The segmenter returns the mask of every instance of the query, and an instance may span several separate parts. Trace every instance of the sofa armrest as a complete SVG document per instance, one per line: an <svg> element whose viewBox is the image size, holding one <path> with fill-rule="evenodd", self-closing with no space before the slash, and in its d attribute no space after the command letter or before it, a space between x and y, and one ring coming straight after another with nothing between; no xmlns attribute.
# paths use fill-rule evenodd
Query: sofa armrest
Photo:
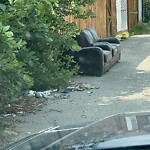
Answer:
<svg viewBox="0 0 150 150"><path fill-rule="evenodd" d="M102 49L98 47L88 47L84 48L75 54L78 56L76 56L76 60L75 61L79 64L80 70L79 68L79 72L83 72L81 73L88 75L101 76L103 74L104 70L104 53Z"/></svg>
<svg viewBox="0 0 150 150"><path fill-rule="evenodd" d="M112 52L112 47L110 43L106 42L97 42L93 44L94 47L98 47L102 49L102 50L106 50Z"/></svg>
<svg viewBox="0 0 150 150"><path fill-rule="evenodd" d="M112 37L110 38L100 38L96 41L99 42L108 42L112 44L114 43L115 44L120 44L120 41L116 38Z"/></svg>
<svg viewBox="0 0 150 150"><path fill-rule="evenodd" d="M81 59L79 57L81 57L88 58L86 62L84 62L84 61L83 59L83 63L88 63L88 61L91 61L88 59L92 59L93 62L97 60L94 59L97 58L103 61L104 63L104 54L103 50L99 47L95 47L91 46L93 47L89 47L81 48L83 49L77 52L78 54L76 55L78 55L78 59ZM82 60L77 60L80 61L82 64Z"/></svg>

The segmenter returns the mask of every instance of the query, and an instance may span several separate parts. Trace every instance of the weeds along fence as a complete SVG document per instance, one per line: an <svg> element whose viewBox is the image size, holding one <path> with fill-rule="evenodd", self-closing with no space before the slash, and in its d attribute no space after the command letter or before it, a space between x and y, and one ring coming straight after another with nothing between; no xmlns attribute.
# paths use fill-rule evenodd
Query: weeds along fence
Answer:
<svg viewBox="0 0 150 150"><path fill-rule="evenodd" d="M143 6L144 9L143 12L144 22L150 22L150 0L144 0L143 3L144 8Z"/></svg>

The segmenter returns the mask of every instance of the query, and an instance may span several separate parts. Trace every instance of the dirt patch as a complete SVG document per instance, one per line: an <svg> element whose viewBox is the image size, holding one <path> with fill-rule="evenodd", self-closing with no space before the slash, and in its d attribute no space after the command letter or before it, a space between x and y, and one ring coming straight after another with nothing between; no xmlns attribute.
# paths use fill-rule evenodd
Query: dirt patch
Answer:
<svg viewBox="0 0 150 150"><path fill-rule="evenodd" d="M0 115L0 121L1 119L0 126L0 148L1 148L11 143L13 138L19 135L20 134L15 131L14 130L14 123L24 122L25 121L19 118L22 116L24 116L30 113L36 113L37 111L41 111L42 107L47 104L47 100L46 99L38 98L39 99L35 98L25 97L20 97L18 100L13 102L7 103Z"/></svg>

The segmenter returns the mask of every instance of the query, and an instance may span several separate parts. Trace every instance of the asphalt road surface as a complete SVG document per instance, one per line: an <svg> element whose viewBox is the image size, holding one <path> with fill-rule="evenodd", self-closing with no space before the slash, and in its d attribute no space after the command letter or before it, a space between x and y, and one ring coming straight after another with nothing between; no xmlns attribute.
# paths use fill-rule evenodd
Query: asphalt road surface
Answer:
<svg viewBox="0 0 150 150"><path fill-rule="evenodd" d="M87 83L94 86L100 88L89 90L79 91L75 91L70 93L70 98L65 100L61 99L57 100L48 100L48 104L39 112L22 117L23 120L25 120L25 123L17 123L15 130L20 133L18 137L13 140L19 139L28 135L34 133L52 126L60 126L74 124L82 123L90 121L95 121L114 114L127 112L148 111L150 110L150 35L143 35L141 36L137 36L131 37L121 42L122 55L120 62L113 66L110 71L99 77L79 76L71 79L76 82Z"/></svg>

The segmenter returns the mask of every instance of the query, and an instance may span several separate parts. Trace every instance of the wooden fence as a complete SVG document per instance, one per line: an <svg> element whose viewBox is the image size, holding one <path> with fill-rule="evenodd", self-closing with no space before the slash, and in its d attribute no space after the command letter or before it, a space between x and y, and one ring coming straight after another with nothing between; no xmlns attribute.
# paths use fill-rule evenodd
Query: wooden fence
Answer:
<svg viewBox="0 0 150 150"><path fill-rule="evenodd" d="M75 22L77 25L81 30L89 27L93 27L97 32L100 37L106 37L111 35L115 32L116 32L116 0L97 0L94 5L90 6L88 6L85 8L83 9L88 9L92 10L95 13L96 17L97 18L90 18L86 20L80 19L75 19L71 16L66 17L66 20L70 22Z"/></svg>
<svg viewBox="0 0 150 150"><path fill-rule="evenodd" d="M75 22L77 25L81 30L86 28L93 27L97 32L100 37L108 37L117 33L117 21L116 0L97 0L94 5L90 6L88 6L85 8L83 9L89 9L93 11L95 13L96 17L97 18L90 18L86 20L80 19L75 19L71 16L66 17L66 20L70 22ZM128 20L126 20L128 23L128 30L132 27L130 26L136 25L138 22L138 0L127 0L127 2Z"/></svg>
<svg viewBox="0 0 150 150"><path fill-rule="evenodd" d="M138 9L138 0L127 0L127 7L128 13L127 11L128 15L128 30L130 30L130 28L138 23L138 12L139 14Z"/></svg>

